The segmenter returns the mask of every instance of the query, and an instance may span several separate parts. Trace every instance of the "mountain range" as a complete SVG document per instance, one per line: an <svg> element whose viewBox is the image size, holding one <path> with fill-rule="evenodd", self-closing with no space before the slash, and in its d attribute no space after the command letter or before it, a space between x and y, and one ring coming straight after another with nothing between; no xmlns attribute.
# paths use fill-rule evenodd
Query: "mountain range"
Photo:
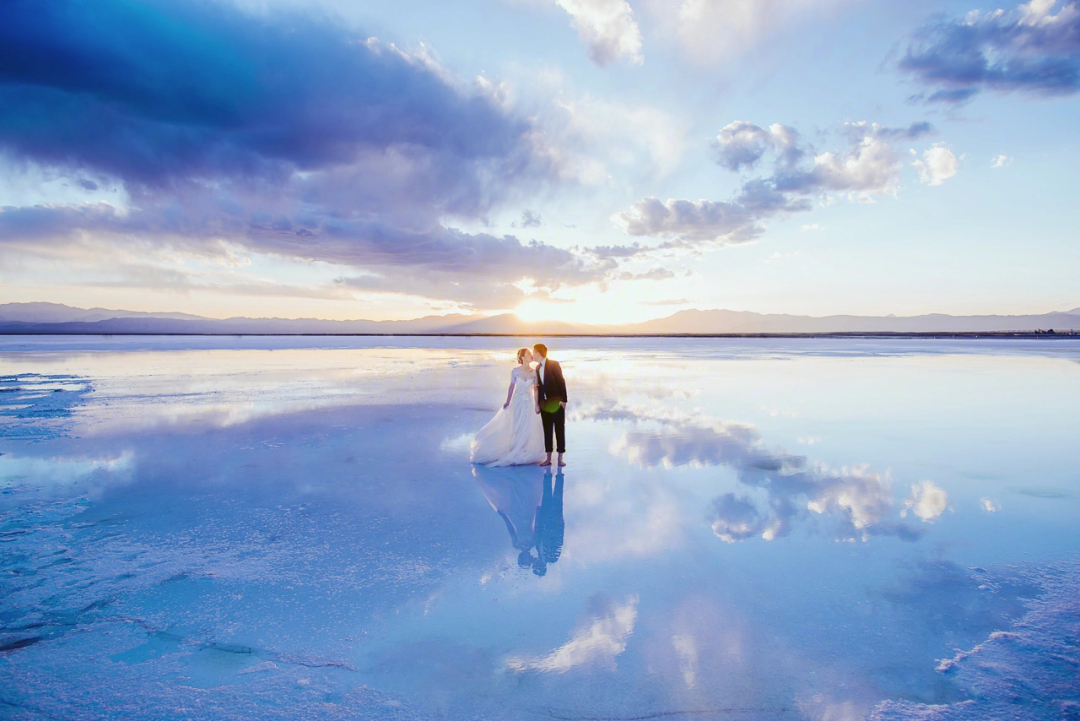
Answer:
<svg viewBox="0 0 1080 721"><path fill-rule="evenodd" d="M998 315L958 316L935 314L902 317L841 315L818 317L723 310L683 310L664 318L634 324L616 325L592 325L554 321L527 322L510 313L483 317L455 314L396 321L248 318L215 319L180 313L150 313L97 308L83 309L59 304L38 302L0 304L0 334L209 334L213 335L266 334L507 335L714 335L876 333L983 333L993 332L1080 331L1080 309L1034 315Z"/></svg>

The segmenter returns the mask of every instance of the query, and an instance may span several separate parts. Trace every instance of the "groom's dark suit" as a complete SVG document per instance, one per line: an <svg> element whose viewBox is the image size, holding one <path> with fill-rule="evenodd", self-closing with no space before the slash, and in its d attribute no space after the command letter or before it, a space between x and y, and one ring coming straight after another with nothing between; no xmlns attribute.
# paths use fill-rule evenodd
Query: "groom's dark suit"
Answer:
<svg viewBox="0 0 1080 721"><path fill-rule="evenodd" d="M545 409L546 405L552 406L560 401L565 403L568 399L565 383L560 365L552 359L546 359L544 363L543 372L537 367L538 402L540 406L545 440L545 449L547 453L553 452L553 432L558 444L555 449L559 453L565 453L565 408L559 407L551 412Z"/></svg>

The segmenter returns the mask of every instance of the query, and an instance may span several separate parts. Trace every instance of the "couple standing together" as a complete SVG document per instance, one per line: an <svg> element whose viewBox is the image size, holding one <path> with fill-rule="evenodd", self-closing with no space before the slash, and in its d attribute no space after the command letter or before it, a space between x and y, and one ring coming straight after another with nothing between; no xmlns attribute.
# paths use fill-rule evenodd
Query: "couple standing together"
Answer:
<svg viewBox="0 0 1080 721"><path fill-rule="evenodd" d="M551 466L553 451L557 451L556 465L564 467L566 387L561 368L556 360L547 358L547 347L541 343L529 348L521 348L517 354L517 365L512 372L506 402L490 422L478 432L471 445L471 462L493 466L532 465Z"/></svg>

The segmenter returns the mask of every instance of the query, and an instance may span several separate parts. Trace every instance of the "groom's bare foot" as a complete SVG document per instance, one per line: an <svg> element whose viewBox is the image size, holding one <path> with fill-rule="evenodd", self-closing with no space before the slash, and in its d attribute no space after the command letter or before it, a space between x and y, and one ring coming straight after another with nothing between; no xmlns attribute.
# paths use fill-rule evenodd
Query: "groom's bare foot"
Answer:
<svg viewBox="0 0 1080 721"><path fill-rule="evenodd" d="M539 464L542 468L543 467L551 466L551 459L549 455L544 461Z"/></svg>
<svg viewBox="0 0 1080 721"><path fill-rule="evenodd" d="M567 466L563 459L561 453L558 458L558 466L561 467Z"/></svg>

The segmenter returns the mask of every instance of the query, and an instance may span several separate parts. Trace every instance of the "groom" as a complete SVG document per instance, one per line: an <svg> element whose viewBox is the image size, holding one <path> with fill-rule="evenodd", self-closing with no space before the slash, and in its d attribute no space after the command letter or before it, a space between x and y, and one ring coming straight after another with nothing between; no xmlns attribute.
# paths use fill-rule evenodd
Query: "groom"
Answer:
<svg viewBox="0 0 1080 721"><path fill-rule="evenodd" d="M562 458L565 451L565 408L567 400L567 391L561 368L557 361L547 359L547 347L539 342L532 348L541 360L537 370L538 401L536 411L541 414L545 441L546 459L540 466L550 466L552 461L551 457L553 450L553 431L557 444L557 465L561 467L566 465Z"/></svg>

